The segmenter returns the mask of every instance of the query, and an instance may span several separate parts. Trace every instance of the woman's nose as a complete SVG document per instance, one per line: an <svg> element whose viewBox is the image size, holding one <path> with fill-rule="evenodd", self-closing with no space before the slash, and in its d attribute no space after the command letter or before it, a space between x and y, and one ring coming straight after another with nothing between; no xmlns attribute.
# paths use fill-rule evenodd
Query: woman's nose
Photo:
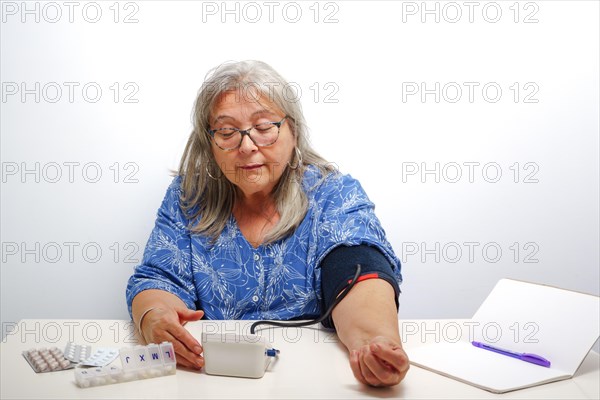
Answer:
<svg viewBox="0 0 600 400"><path fill-rule="evenodd" d="M240 152L245 154L253 152L258 150L258 148L248 135L244 135L241 143L239 149Z"/></svg>

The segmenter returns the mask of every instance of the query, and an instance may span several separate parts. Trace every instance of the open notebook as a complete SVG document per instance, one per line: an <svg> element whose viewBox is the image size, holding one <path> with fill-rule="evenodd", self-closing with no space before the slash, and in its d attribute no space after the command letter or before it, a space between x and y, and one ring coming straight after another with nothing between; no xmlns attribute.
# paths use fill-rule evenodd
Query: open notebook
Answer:
<svg viewBox="0 0 600 400"><path fill-rule="evenodd" d="M501 279L469 322L468 334L463 334L459 341L442 340L411 349L409 356L412 364L495 393L501 393L569 378L573 376L600 335L600 297L548 286L507 279ZM521 353L534 353L551 361L551 367L547 368L473 346L470 341L477 341Z"/></svg>

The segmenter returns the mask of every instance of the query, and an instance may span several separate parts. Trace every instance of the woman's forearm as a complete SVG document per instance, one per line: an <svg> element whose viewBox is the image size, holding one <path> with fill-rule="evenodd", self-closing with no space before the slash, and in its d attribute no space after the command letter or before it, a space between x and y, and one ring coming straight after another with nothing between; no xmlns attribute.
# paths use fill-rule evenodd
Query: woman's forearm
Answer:
<svg viewBox="0 0 600 400"><path fill-rule="evenodd" d="M409 368L409 361L400 341L398 321L395 302L395 293L393 288L387 281L380 279L369 279L356 284L348 294L337 306L333 312L333 319L339 338L348 349L350 365L354 375L362 383L374 386L392 386L402 382Z"/></svg>
<svg viewBox="0 0 600 400"><path fill-rule="evenodd" d="M350 352L370 342L374 337L383 336L394 341L401 345L399 331L394 289L389 283L381 279L369 279L356 284L344 299L337 305L332 314L333 320L339 337Z"/></svg>

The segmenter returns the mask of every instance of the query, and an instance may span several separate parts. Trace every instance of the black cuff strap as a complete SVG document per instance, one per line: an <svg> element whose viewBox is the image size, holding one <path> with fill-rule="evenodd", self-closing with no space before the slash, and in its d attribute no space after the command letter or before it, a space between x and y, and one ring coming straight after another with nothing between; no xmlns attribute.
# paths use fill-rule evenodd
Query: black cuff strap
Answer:
<svg viewBox="0 0 600 400"><path fill-rule="evenodd" d="M362 269L359 281L371 277L383 279L391 284L395 292L396 307L399 307L398 298L400 291L399 286L394 276L392 266L385 256L376 248L366 245L360 245L356 246L341 246L336 248L327 255L320 264L321 270L322 310L328 309L342 290L346 287L354 275L356 270L356 264L360 264ZM327 328L335 328L331 315L322 324Z"/></svg>

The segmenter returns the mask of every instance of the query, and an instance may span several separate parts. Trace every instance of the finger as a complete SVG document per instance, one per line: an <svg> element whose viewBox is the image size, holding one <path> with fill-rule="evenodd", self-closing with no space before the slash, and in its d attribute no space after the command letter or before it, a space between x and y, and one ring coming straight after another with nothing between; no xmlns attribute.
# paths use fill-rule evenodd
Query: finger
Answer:
<svg viewBox="0 0 600 400"><path fill-rule="evenodd" d="M203 351L201 344L182 326L175 325L169 329L170 333L179 341L185 345L189 351L199 356Z"/></svg>
<svg viewBox="0 0 600 400"><path fill-rule="evenodd" d="M409 362L408 357L402 348L402 347L392 343L372 343L370 346L371 352L378 358L384 361L388 365L394 368L399 372L405 374L409 367Z"/></svg>
<svg viewBox="0 0 600 400"><path fill-rule="evenodd" d="M354 350L352 350L350 356L350 363L351 369L355 378L360 382L366 385L368 385L367 381L364 378L361 371L359 362L358 357L358 351Z"/></svg>
<svg viewBox="0 0 600 400"><path fill-rule="evenodd" d="M204 311L200 310L180 309L176 309L177 313L179 317L179 319L181 323L189 321L196 321L201 319L204 315Z"/></svg>
<svg viewBox="0 0 600 400"><path fill-rule="evenodd" d="M398 384L400 381L400 371L392 365L381 359L374 353L373 349L379 345L373 344L370 347L370 351L365 354L364 360L366 365L376 378L382 385L389 386Z"/></svg>
<svg viewBox="0 0 600 400"><path fill-rule="evenodd" d="M362 375L368 384L372 386L379 386L381 383L377 377L374 374L366 363L365 360L366 353L370 352L369 348L365 346L361 350L358 357L359 361L360 368Z"/></svg>
<svg viewBox="0 0 600 400"><path fill-rule="evenodd" d="M177 364L188 368L197 370L198 368L196 365L190 362L186 359L182 357L178 357L177 360Z"/></svg>
<svg viewBox="0 0 600 400"><path fill-rule="evenodd" d="M176 355L177 363L184 366L198 370L202 369L204 366L204 360L202 357L194 355L193 353L187 352L183 350L183 346L178 348L174 345Z"/></svg>
<svg viewBox="0 0 600 400"><path fill-rule="evenodd" d="M173 343L177 355L182 356L195 365L196 368L200 368L204 365L204 361L201 356L203 349L199 342L180 324L177 310L172 310L172 313L166 313L160 316L156 322L152 330L153 338L158 343L165 340ZM202 312L199 313L189 310L191 313L202 314ZM156 338L162 338L158 342Z"/></svg>
<svg viewBox="0 0 600 400"><path fill-rule="evenodd" d="M187 347L179 341L173 336L169 335L171 338L166 340L171 342L175 351L177 358L177 362L183 365L188 366L195 369L201 369L204 365L204 359L200 356L195 354L187 349Z"/></svg>
<svg viewBox="0 0 600 400"><path fill-rule="evenodd" d="M198 360L196 360L194 355L187 350L185 346L181 343L172 335L168 331L164 330L161 330L153 334L152 342L156 343L169 342L173 344L173 347L176 354L177 363L183 365L191 367L197 369L201 367L194 364L198 364Z"/></svg>

